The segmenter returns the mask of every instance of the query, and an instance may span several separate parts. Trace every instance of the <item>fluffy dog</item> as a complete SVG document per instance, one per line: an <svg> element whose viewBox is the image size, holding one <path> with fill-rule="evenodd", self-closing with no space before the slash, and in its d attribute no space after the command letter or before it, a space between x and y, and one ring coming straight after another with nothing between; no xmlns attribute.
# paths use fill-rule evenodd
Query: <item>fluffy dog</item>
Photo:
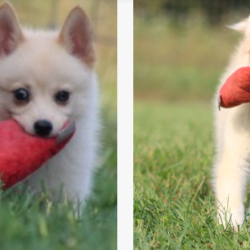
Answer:
<svg viewBox="0 0 250 250"><path fill-rule="evenodd" d="M75 7L69 14L61 30L57 31L30 30L22 29L12 6L8 3L4 3L0 8L0 120L14 118L27 132L36 136L49 137L54 135L60 130L67 120L74 120L76 124L76 133L66 148L49 161L38 171L26 180L28 184L34 190L41 190L41 182L56 198L62 188L68 199L74 202L83 201L88 197L91 191L92 178L97 151L98 121L98 89L95 71L94 72L95 54L93 39L93 34L89 20L83 10L79 7Z"/></svg>
<svg viewBox="0 0 250 250"><path fill-rule="evenodd" d="M250 18L229 27L244 34L243 38L234 54L232 56L229 64L221 78L220 82L214 102L215 106L215 125L216 131L217 153L216 159L213 171L214 175L214 189L218 203L218 215L219 221L225 225L229 222L234 226L235 230L244 222L245 214L244 199L250 166L250 104L248 103L232 108L218 110L218 95L220 87L224 84L226 80L234 71L243 66L250 66Z"/></svg>

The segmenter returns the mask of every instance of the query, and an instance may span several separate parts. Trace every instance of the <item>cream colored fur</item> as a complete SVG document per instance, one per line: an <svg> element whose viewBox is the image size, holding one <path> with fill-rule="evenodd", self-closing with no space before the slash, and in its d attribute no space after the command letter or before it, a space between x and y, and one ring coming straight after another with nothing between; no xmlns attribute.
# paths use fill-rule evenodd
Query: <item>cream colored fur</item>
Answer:
<svg viewBox="0 0 250 250"><path fill-rule="evenodd" d="M242 22L229 27L243 33L243 38L236 51L232 56L229 64L221 78L214 101L215 115L216 141L217 145L216 150L217 153L213 171L213 177L214 190L216 195L218 208L218 220L225 225L229 222L234 226L235 230L244 222L245 216L244 200L250 167L250 102L233 108L218 110L218 96L219 90L226 80L234 71L243 66L250 66L250 17Z"/></svg>
<svg viewBox="0 0 250 250"><path fill-rule="evenodd" d="M34 134L34 123L40 119L49 120L53 125L53 130L50 136L54 136L68 119L76 121L76 133L70 142L60 153L50 160L38 171L27 180L28 185L35 190L41 190L41 182L53 195L56 200L62 188L68 199L76 202L85 200L90 195L97 150L98 114L98 89L96 77L93 65L95 61L95 52L93 46L93 36L89 21L82 9L78 7L74 8L69 15L61 31L22 30L13 9L9 4L5 3L0 9L0 120L15 118L28 133ZM19 88L25 88L29 90L31 97L29 103L20 105L14 102L13 91ZM57 103L54 98L55 92L65 89L71 93L69 101L63 105Z"/></svg>

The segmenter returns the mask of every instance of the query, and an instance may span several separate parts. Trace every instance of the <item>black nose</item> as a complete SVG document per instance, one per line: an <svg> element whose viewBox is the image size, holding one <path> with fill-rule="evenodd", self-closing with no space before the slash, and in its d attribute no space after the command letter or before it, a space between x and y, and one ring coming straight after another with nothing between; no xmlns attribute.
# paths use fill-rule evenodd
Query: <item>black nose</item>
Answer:
<svg viewBox="0 0 250 250"><path fill-rule="evenodd" d="M48 136L51 132L53 128L53 126L51 122L46 120L39 120L34 123L34 128L36 135L42 136L44 137Z"/></svg>

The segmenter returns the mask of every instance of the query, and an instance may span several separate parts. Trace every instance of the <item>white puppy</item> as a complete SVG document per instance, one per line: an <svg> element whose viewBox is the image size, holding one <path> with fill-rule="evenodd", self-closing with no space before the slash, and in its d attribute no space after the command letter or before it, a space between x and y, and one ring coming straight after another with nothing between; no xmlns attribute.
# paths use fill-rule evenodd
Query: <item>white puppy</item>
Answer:
<svg viewBox="0 0 250 250"><path fill-rule="evenodd" d="M218 110L218 98L219 90L229 76L240 67L250 65L250 17L248 19L229 27L243 33L244 37L237 48L236 52L232 56L229 64L225 72L222 76L220 82L214 101L215 113L216 140L217 146L216 150L217 154L213 171L214 177L214 188L218 204L218 217L221 223L225 225L229 222L233 225L235 229L244 222L245 215L244 200L248 176L250 169L250 102L233 108Z"/></svg>
<svg viewBox="0 0 250 250"><path fill-rule="evenodd" d="M13 9L7 2L0 7L0 120L14 118L27 132L38 136L49 137L56 134L67 120L74 120L76 124L76 133L68 145L57 155L46 163L44 167L30 177L26 182L35 190L40 190L41 182L58 198L58 191L62 188L70 201L84 201L89 195L91 190L92 178L95 163L97 147L98 115L98 88L94 69L95 55L92 31L89 20L83 10L79 7L75 7L70 13L60 31L23 30L20 25Z"/></svg>

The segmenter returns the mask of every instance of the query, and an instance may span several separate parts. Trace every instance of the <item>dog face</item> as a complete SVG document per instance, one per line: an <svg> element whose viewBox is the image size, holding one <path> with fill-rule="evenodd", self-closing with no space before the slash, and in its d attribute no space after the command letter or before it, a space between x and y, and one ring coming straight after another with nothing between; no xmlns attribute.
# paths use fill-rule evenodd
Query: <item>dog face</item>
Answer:
<svg viewBox="0 0 250 250"><path fill-rule="evenodd" d="M14 118L28 133L46 137L55 135L69 119L76 120L83 116L85 109L87 109L90 90L94 78L93 65L95 61L95 55L92 32L89 21L87 17L81 8L77 7L72 10L66 20L61 31L57 32L22 30L13 9L9 4L5 3L0 9L0 120Z"/></svg>

